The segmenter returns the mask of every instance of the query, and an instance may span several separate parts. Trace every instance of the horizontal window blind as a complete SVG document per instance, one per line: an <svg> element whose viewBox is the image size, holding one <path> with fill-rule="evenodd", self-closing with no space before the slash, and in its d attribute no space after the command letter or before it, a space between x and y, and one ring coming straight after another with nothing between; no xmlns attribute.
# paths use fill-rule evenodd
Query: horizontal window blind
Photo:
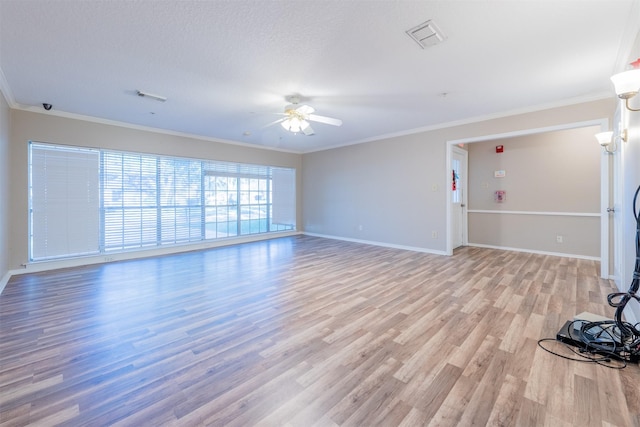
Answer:
<svg viewBox="0 0 640 427"><path fill-rule="evenodd" d="M31 144L30 161L30 260L38 260L99 253L99 152L94 150L35 144Z"/></svg>
<svg viewBox="0 0 640 427"><path fill-rule="evenodd" d="M31 143L30 147L31 261L100 253L109 253L259 233L295 229L295 169L219 162L135 153L58 146L42 143ZM272 213L278 215L277 221L272 218Z"/></svg>
<svg viewBox="0 0 640 427"><path fill-rule="evenodd" d="M102 185L102 210L103 249L107 251L130 249L156 245L157 241L158 212L157 208L158 198L157 178L158 168L158 162L156 156L113 152L101 152Z"/></svg>

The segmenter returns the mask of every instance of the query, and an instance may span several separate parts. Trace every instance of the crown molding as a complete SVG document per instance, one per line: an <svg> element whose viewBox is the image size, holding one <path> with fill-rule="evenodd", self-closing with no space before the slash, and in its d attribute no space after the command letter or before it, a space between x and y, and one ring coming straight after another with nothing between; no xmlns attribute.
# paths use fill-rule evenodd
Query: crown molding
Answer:
<svg viewBox="0 0 640 427"><path fill-rule="evenodd" d="M4 73L0 67L0 91L3 95L8 104L12 108L16 108L17 104L16 105L15 99L6 79Z"/></svg>

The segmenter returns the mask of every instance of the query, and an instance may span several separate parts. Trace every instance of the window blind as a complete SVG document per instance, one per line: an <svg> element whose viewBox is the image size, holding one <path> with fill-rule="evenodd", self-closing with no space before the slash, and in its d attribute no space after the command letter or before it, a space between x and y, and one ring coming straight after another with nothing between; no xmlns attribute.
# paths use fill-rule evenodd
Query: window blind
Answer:
<svg viewBox="0 0 640 427"><path fill-rule="evenodd" d="M157 234L158 218L157 206L158 202L157 179L158 168L156 156L106 151L101 154L102 186L102 219L103 241L102 246L105 251L122 250L156 245L158 238Z"/></svg>
<svg viewBox="0 0 640 427"><path fill-rule="evenodd" d="M248 165L106 150L58 146L44 143L30 143L30 246L31 260L43 260L53 258L143 249L148 247L170 245L276 231L292 230L295 223L295 170L257 165ZM279 222L271 221L271 210L279 214ZM276 178L277 184L272 184L272 173Z"/></svg>
<svg viewBox="0 0 640 427"><path fill-rule="evenodd" d="M31 143L30 186L30 234L31 238L30 253L30 260L39 260L70 256L78 256L99 253L99 152L95 150L45 145Z"/></svg>

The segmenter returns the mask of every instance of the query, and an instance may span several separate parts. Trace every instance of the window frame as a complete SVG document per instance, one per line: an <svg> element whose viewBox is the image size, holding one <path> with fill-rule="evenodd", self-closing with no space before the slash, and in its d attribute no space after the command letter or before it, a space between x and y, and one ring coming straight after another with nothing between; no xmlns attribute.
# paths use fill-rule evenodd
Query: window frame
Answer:
<svg viewBox="0 0 640 427"><path fill-rule="evenodd" d="M217 240L239 238L251 235L295 231L296 224L284 225L272 223L273 197L272 172L276 167L264 165L255 165L115 150L80 147L29 141L29 205L31 209L33 190L31 186L32 168L32 147L60 147L71 150L91 150L99 152L99 210L98 214L99 240L98 251L90 255L100 255L143 250ZM208 209L223 207L217 204L212 206L207 199L206 180L213 176L223 176L236 182L234 192L235 204L225 206L235 208L235 213L235 223L235 234L228 233L221 237L217 231L219 222L207 221ZM29 219L29 262L48 261L50 257L33 257L32 214ZM212 223L216 230L213 235L207 231ZM75 258L74 254L66 254L61 258ZM247 179L245 189L240 183ZM118 190L122 200L117 200ZM149 221L145 223L145 211ZM288 168L295 174L295 168ZM150 229L155 222L155 230Z"/></svg>

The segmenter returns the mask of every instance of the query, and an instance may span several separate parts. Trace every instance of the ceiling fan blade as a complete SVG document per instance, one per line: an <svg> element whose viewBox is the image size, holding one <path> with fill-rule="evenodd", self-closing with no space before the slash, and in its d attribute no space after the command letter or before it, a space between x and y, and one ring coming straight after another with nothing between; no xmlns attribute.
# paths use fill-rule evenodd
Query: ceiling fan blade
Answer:
<svg viewBox="0 0 640 427"><path fill-rule="evenodd" d="M301 114L303 115L307 115L312 114L315 110L314 108L308 105L301 105L300 107L296 108L296 111Z"/></svg>
<svg viewBox="0 0 640 427"><path fill-rule="evenodd" d="M263 126L262 129L264 129L274 125L282 122L287 119L287 117L283 117L283 118L276 120L268 124Z"/></svg>
<svg viewBox="0 0 640 427"><path fill-rule="evenodd" d="M311 126L305 126L307 127L301 129L303 133L307 136L314 135L314 132Z"/></svg>
<svg viewBox="0 0 640 427"><path fill-rule="evenodd" d="M308 115L308 120L322 123L337 126L341 126L342 124L342 120L334 118L322 116L311 114Z"/></svg>

